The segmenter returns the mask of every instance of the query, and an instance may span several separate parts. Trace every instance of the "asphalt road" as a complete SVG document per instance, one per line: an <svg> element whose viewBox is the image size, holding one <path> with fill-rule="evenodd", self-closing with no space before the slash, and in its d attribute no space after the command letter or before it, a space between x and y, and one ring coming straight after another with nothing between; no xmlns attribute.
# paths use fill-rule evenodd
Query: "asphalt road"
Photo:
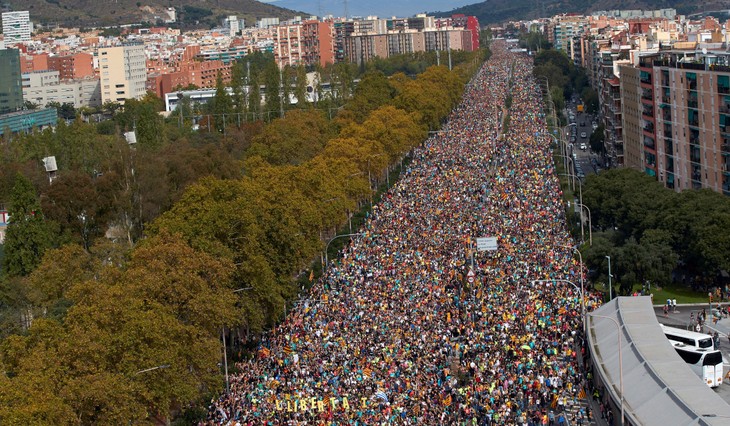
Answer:
<svg viewBox="0 0 730 426"><path fill-rule="evenodd" d="M709 313L709 304L698 304L694 305L678 305L676 312L671 312L665 317L662 306L655 306L654 310L659 322L663 324L687 329L687 327L690 323L690 317L693 312L696 319L698 312L705 308ZM723 355L724 365L724 374L727 374L730 369L730 341L727 336L730 334L730 318L720 319L716 325L709 321L703 332L711 332L718 331L721 337L720 342L720 349ZM730 381L724 381L722 385L714 389L717 394L723 398L726 402L730 403Z"/></svg>

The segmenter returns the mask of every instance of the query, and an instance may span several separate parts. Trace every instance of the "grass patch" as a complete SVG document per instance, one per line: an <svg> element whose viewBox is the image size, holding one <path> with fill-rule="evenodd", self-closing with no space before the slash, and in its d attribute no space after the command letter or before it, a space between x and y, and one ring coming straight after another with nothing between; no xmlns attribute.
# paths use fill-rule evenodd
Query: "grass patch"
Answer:
<svg viewBox="0 0 730 426"><path fill-rule="evenodd" d="M707 292L698 292L693 290L689 287L678 283L672 283L664 286L659 289L652 285L651 293L653 293L653 304L665 304L667 299L676 299L678 304L695 303L709 303ZM635 291L641 291L641 284L637 284L633 287Z"/></svg>

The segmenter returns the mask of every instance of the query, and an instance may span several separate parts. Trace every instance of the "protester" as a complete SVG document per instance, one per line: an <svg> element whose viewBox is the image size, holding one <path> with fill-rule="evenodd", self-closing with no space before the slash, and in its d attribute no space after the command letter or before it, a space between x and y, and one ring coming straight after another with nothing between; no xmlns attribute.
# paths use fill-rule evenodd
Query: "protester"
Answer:
<svg viewBox="0 0 730 426"><path fill-rule="evenodd" d="M231 393L211 402L207 424L274 425L369 425L391 423L405 425L540 424L552 410L552 418L565 420L564 405L575 400L581 380L576 351L581 340L581 295L568 281L578 283L583 272L573 257L572 241L568 233L545 121L540 109L540 91L532 75L531 58L509 52L501 41L492 43L493 55L466 88L463 101L453 112L443 130L419 148L403 177L382 199L361 232L344 251L340 262L333 265L277 329L265 337L255 358L238 364L239 373L231 377ZM472 251L477 237L497 237L497 251ZM509 94L512 99L507 130L502 128L503 107ZM587 293L585 301L590 310L597 305L598 296ZM472 285L467 277L473 254L476 276Z"/></svg>

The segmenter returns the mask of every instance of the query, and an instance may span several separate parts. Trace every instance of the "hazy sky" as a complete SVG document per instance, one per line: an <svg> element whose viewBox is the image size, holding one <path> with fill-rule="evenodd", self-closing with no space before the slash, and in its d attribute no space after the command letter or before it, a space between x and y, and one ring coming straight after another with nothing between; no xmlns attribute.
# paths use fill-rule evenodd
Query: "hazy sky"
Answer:
<svg viewBox="0 0 730 426"><path fill-rule="evenodd" d="M393 16L406 17L425 12L442 11L448 11L461 6L481 2L481 0L347 0L348 16L361 16L376 15L380 17L389 17ZM324 16L330 14L336 16L345 16L345 0L258 0L267 3L286 8L305 12L309 15L317 15Z"/></svg>

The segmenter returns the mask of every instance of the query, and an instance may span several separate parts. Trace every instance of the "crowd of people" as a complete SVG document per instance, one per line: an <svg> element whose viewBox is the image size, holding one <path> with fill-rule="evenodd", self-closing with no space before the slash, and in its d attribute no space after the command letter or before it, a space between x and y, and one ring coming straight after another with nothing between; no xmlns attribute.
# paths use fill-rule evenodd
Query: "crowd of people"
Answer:
<svg viewBox="0 0 730 426"><path fill-rule="evenodd" d="M210 403L207 424L256 425L430 425L545 424L578 396L582 374L578 366L582 323L581 318L580 265L573 259L573 244L566 228L564 208L541 106L540 90L532 75L531 58L510 52L503 43L492 43L493 55L466 87L462 103L454 110L443 130L416 149L407 171L382 199L357 237L277 329L265 336L255 357L238 365L239 373L231 377L231 392ZM476 251L476 238L497 237L497 250ZM583 301L590 311L598 302L598 296L586 293Z"/></svg>

